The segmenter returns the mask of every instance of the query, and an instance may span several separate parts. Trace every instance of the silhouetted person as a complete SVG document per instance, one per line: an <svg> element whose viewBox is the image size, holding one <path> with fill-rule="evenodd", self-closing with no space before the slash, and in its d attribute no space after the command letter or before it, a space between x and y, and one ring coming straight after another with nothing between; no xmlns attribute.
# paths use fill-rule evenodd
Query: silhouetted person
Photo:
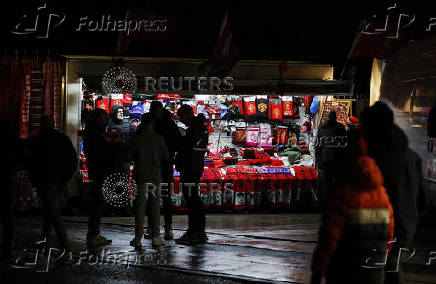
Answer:
<svg viewBox="0 0 436 284"><path fill-rule="evenodd" d="M204 156L207 151L208 139L208 131L205 118L202 114L195 116L190 105L182 105L177 112L182 122L187 126L186 135L181 137L181 141L179 150L176 156L176 167L180 174L180 182L182 186L183 195L187 203L188 211L188 230L182 237L176 240L179 243L188 245L193 244L203 243L207 242L207 236L205 230L205 214L198 187L204 168Z"/></svg>
<svg viewBox="0 0 436 284"><path fill-rule="evenodd" d="M436 138L436 101L433 106L430 110L428 115L427 126L427 132L429 137L432 138Z"/></svg>
<svg viewBox="0 0 436 284"><path fill-rule="evenodd" d="M87 244L93 246L105 245L109 244L113 241L104 237L100 233L100 228L101 218L105 210L106 206L102 193L102 185L104 180L112 174L120 171L121 167L117 151L116 145L107 138L105 134L109 119L107 113L102 109L97 108L91 112L89 123L86 126L83 144L88 170L88 174L92 184L92 188L88 202L89 213L88 226L88 232L86 238Z"/></svg>
<svg viewBox="0 0 436 284"><path fill-rule="evenodd" d="M61 218L61 211L60 204L62 199L65 195L66 186L66 182L71 179L77 168L77 154L69 138L65 135L60 133L54 129L54 120L49 116L43 116L41 119L41 126L38 135L30 140L30 176L33 186L35 186L41 199L43 207L43 226L41 234L42 240L48 240L53 226L61 246L65 251L65 260L72 261L71 245Z"/></svg>
<svg viewBox="0 0 436 284"><path fill-rule="evenodd" d="M348 151L349 155L339 168L342 174L337 180L329 194L319 235L319 241L314 253L312 263L312 284L321 283L321 279L324 275L329 283L339 284L343 283L382 284L384 279L384 267L379 266L375 263L383 263L388 242L393 240L394 222L392 206L383 184L383 177L375 161L366 155L366 144L358 131L352 130L356 133L350 133L349 138ZM368 269L362 266L375 266Z"/></svg>
<svg viewBox="0 0 436 284"><path fill-rule="evenodd" d="M318 170L320 187L319 188L319 199L322 207L323 207L328 195L330 189L335 180L338 157L343 146L343 141L345 138L346 133L345 128L341 123L337 122L336 112L331 110L328 114L328 119L319 127L317 135L317 142L315 148L315 160Z"/></svg>
<svg viewBox="0 0 436 284"><path fill-rule="evenodd" d="M3 237L2 250L0 254L0 261L6 260L7 261L12 258L13 238L13 230L14 226L12 210L12 193L13 189L12 178L14 144L16 141L15 137L8 121L3 120L3 118L0 114L0 124L3 128L2 138L0 140L0 149L3 149L2 166L0 170L0 180L2 181L2 185L0 188L0 216L3 227Z"/></svg>
<svg viewBox="0 0 436 284"><path fill-rule="evenodd" d="M174 180L173 175L175 152L177 151L180 140L180 133L176 124L172 118L172 114L168 110L164 109L162 103L159 101L153 101L150 106L150 110L149 114L156 119L154 127L154 131L158 134L162 135L165 141L169 154L169 159L166 161L162 161L162 183L165 183L169 185L167 189L166 188L162 190L161 195L163 203L163 210L165 223L164 227L165 231L164 239L169 240L173 239L172 224L172 216L173 206L171 196L172 195L170 187Z"/></svg>
<svg viewBox="0 0 436 284"><path fill-rule="evenodd" d="M421 160L417 153L410 149L408 145L408 139L406 135L394 122L394 118L392 110L385 104L381 102L376 102L373 106L365 109L361 115L361 124L365 139L368 145L368 155L375 159L384 177L384 186L386 189L393 207L395 222L395 234L396 241L393 246L393 250L389 255L387 269L391 271L396 269L396 264L398 253L400 248L410 248L413 244L417 224L418 212L418 197L423 196L423 180ZM401 267L398 267L399 273L390 272L386 274L387 283L401 283Z"/></svg>
<svg viewBox="0 0 436 284"><path fill-rule="evenodd" d="M164 244L160 237L160 185L162 181L161 173L162 162L167 163L169 156L167 148L164 138L154 131L154 126L155 120L151 115L147 114L142 117L140 125L136 134L131 140L130 145L131 156L134 163L134 178L137 184L137 196L135 200L135 237L129 244L135 247L142 247L141 240L144 233L143 224L144 226L145 207L149 199L149 210L148 223L151 230L152 246L162 246Z"/></svg>

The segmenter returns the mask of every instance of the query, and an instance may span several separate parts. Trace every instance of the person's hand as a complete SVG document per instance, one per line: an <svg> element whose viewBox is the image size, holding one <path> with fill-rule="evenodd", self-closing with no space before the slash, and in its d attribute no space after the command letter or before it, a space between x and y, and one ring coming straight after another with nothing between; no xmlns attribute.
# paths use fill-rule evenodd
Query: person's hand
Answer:
<svg viewBox="0 0 436 284"><path fill-rule="evenodd" d="M311 284L320 284L323 277L322 275L314 271L312 273Z"/></svg>

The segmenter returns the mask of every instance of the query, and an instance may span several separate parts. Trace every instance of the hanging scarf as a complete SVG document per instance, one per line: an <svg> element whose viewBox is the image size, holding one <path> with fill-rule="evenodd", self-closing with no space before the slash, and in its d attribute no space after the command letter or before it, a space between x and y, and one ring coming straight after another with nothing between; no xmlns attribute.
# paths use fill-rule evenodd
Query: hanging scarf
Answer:
<svg viewBox="0 0 436 284"><path fill-rule="evenodd" d="M288 96L285 96L281 99L283 100L282 104L283 112L283 117L288 118L292 117L294 112L293 111L293 102L292 97Z"/></svg>
<svg viewBox="0 0 436 284"><path fill-rule="evenodd" d="M103 98L101 99L96 101L96 107L99 108L100 108L104 110L109 114L110 113L109 104L109 99L107 98Z"/></svg>
<svg viewBox="0 0 436 284"><path fill-rule="evenodd" d="M282 103L280 99L270 99L269 102L269 109L268 107L269 114L269 118L275 120L281 120L282 118Z"/></svg>
<svg viewBox="0 0 436 284"><path fill-rule="evenodd" d="M257 117L260 119L267 119L268 117L268 101L266 98L260 97L256 99L256 101Z"/></svg>
<svg viewBox="0 0 436 284"><path fill-rule="evenodd" d="M245 118L251 118L256 116L256 106L255 97L246 97L245 99L244 97L245 114Z"/></svg>

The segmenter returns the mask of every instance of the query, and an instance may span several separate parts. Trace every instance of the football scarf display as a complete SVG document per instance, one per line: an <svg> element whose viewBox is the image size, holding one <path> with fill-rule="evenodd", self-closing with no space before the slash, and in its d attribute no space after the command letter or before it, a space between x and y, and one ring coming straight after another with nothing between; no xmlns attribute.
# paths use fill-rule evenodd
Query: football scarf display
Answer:
<svg viewBox="0 0 436 284"><path fill-rule="evenodd" d="M260 134L260 127L258 126L251 126L246 128L246 145L249 146L257 146L259 142Z"/></svg>
<svg viewBox="0 0 436 284"><path fill-rule="evenodd" d="M233 143L238 144L245 144L246 142L246 129L241 127L238 127L235 132L235 133L233 137Z"/></svg>
<svg viewBox="0 0 436 284"><path fill-rule="evenodd" d="M244 99L245 113L245 117L248 118L254 118L256 115L256 104L255 97L247 97L245 98Z"/></svg>
<svg viewBox="0 0 436 284"><path fill-rule="evenodd" d="M43 99L44 101L43 88L43 75L42 71L38 70L32 70L30 76L31 81L30 112L30 120L29 127L30 133L35 133L40 126L41 120L44 110Z"/></svg>
<svg viewBox="0 0 436 284"><path fill-rule="evenodd" d="M109 109L109 99L107 98L103 98L101 99L96 101L96 108L100 108L104 110L109 114L110 110Z"/></svg>
<svg viewBox="0 0 436 284"><path fill-rule="evenodd" d="M263 147L272 147L272 136L271 127L269 124L265 123L261 123L259 126L260 132L260 146Z"/></svg>
<svg viewBox="0 0 436 284"><path fill-rule="evenodd" d="M282 118L282 103L280 99L270 99L269 102L268 112L269 116L267 116L271 119L276 120L281 120Z"/></svg>
<svg viewBox="0 0 436 284"><path fill-rule="evenodd" d="M32 63L30 59L28 60L24 60L22 61L24 76L24 83L25 88L21 91L23 91L21 100L20 113L20 139L27 139L29 136L29 123L30 109L31 87L31 78L30 71L32 68ZM15 64L19 64L17 60L14 60L10 63L14 65L10 68L16 67ZM13 69L18 69L17 67ZM12 76L16 74L11 74Z"/></svg>
<svg viewBox="0 0 436 284"><path fill-rule="evenodd" d="M259 96L256 100L257 118L262 119L267 119L268 117L268 101L266 97L265 98Z"/></svg>
<svg viewBox="0 0 436 284"><path fill-rule="evenodd" d="M292 117L294 112L293 109L293 104L292 97L288 96L284 96L282 99L282 103L283 115L284 118L288 118Z"/></svg>
<svg viewBox="0 0 436 284"><path fill-rule="evenodd" d="M277 129L276 134L276 143L284 145L288 143L288 127L283 126L279 126Z"/></svg>
<svg viewBox="0 0 436 284"><path fill-rule="evenodd" d="M128 106L132 104L132 95L130 94L123 94L123 101L122 105L124 106Z"/></svg>
<svg viewBox="0 0 436 284"><path fill-rule="evenodd" d="M236 107L236 111L235 115L237 115L242 116L244 113L242 100L238 100L236 101L232 101L232 105Z"/></svg>
<svg viewBox="0 0 436 284"><path fill-rule="evenodd" d="M144 108L142 104L138 102L134 105L130 106L129 109L130 116L131 118L140 119L143 114L145 113Z"/></svg>
<svg viewBox="0 0 436 284"><path fill-rule="evenodd" d="M123 94L112 94L111 97L110 106L110 108L111 110L114 105L123 105Z"/></svg>

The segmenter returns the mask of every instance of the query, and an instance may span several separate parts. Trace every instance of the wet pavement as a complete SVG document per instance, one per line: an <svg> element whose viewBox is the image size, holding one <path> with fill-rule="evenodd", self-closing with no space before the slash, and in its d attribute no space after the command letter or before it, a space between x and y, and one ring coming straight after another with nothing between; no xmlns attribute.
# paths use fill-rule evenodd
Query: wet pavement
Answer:
<svg viewBox="0 0 436 284"><path fill-rule="evenodd" d="M89 283L128 283L132 282L153 283L273 283L281 282L292 283L310 283L310 264L313 250L316 244L320 220L319 214L210 214L207 218L207 229L209 240L205 245L189 246L178 245L173 241L166 241L166 246L153 250L150 240L143 240L143 247L141 251L134 250L129 244L134 232L132 217L111 217L103 218L102 234L113 240L113 244L102 248L88 248L84 243L86 232L86 217L64 217L73 246L74 257L73 266L63 266L53 261L58 255L57 250L52 251L50 264L47 268L47 253L45 258L41 257L35 262L35 251L33 244L39 237L40 217L22 217L17 219L17 240L15 246L13 266L4 264L0 266L0 283L44 282ZM421 223L415 255L403 264L406 275L407 283L436 283L436 258L430 266L425 265L429 251L436 251L435 238L436 234L435 217L427 217ZM186 227L187 216L177 215L174 219L174 234L176 238L182 235ZM56 248L56 239L53 235L50 247Z"/></svg>

